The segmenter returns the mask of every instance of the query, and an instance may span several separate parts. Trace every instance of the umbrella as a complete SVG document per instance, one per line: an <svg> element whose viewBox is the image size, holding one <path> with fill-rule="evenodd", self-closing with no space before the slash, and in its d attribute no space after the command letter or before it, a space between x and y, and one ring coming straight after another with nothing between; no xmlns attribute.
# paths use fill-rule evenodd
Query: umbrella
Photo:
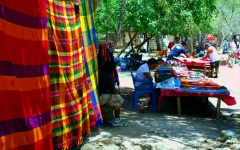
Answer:
<svg viewBox="0 0 240 150"><path fill-rule="evenodd" d="M210 40L214 40L214 36L212 34L208 34L206 37L206 39Z"/></svg>

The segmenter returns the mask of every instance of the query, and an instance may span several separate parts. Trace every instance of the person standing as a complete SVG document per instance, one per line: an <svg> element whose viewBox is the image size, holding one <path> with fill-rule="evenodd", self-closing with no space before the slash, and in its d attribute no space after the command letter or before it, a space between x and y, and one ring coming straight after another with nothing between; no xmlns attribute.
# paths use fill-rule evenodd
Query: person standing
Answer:
<svg viewBox="0 0 240 150"><path fill-rule="evenodd" d="M211 75L208 77L217 78L218 78L219 62L219 56L217 51L216 48L209 43L205 43L204 47L207 51L206 55L201 59L203 60L207 60L205 59L209 58L211 62L210 65L211 71ZM215 74L214 76L214 72L215 70Z"/></svg>
<svg viewBox="0 0 240 150"><path fill-rule="evenodd" d="M168 47L170 51L171 51L176 44L180 44L180 37L175 37L175 41L173 42L169 42L169 43Z"/></svg>

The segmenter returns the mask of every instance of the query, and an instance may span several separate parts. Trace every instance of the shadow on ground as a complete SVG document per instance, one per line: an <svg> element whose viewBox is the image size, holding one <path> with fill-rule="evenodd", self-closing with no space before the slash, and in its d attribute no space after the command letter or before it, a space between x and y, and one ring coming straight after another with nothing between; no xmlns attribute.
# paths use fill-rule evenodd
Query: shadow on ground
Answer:
<svg viewBox="0 0 240 150"><path fill-rule="evenodd" d="M133 89L130 84L133 84L125 77L126 84L120 87L120 92L125 100L122 108L121 115L122 119L130 124L126 127L112 127L110 123L106 122L100 127L98 132L93 132L91 138L90 136L81 148L86 150L95 149L107 149L111 150L118 149L184 149L200 148L199 149L222 147L214 141L218 138L221 131L230 129L233 130L238 130L239 126L235 120L231 118L222 118L218 121L214 116L216 107L211 103L206 104L204 99L197 99L193 97L188 97L181 99L182 113L182 117L177 117L177 106L176 97L165 98L156 112L148 111L145 104L145 110L143 114L138 111L133 111L132 109ZM142 100L146 105L149 99L149 95L143 95L139 98L140 103ZM140 108L140 104L139 102L138 108Z"/></svg>

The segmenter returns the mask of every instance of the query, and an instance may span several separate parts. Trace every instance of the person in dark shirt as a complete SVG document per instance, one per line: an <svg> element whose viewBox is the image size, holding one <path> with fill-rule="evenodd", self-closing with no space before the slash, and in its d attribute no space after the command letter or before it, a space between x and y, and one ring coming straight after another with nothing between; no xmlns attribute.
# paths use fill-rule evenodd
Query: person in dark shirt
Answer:
<svg viewBox="0 0 240 150"><path fill-rule="evenodd" d="M115 62L107 61L99 71L99 101L100 105L104 105L106 104L113 108L114 110L115 119L113 120L112 125L115 126L127 126L128 124L124 122L120 119L120 110L122 103L123 105L124 100L118 93L117 95L117 91L116 91L114 82L113 77L116 66Z"/></svg>
<svg viewBox="0 0 240 150"><path fill-rule="evenodd" d="M172 60L175 58L173 57L178 57L182 54L184 54L184 56L188 58L189 57L190 57L187 53L186 46L188 45L184 42L180 43L182 44L175 44L171 51L169 53L167 57L167 61Z"/></svg>

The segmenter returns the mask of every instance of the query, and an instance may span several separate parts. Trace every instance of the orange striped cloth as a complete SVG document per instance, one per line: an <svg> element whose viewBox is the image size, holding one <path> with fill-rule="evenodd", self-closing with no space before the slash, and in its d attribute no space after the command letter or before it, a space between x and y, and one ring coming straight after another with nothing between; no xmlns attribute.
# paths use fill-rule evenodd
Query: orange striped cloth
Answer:
<svg viewBox="0 0 240 150"><path fill-rule="evenodd" d="M0 97L1 101L0 108L0 149L3 150L7 149L28 150L49 150L53 149L52 144L51 104L50 95L50 85L48 63L48 36L47 29L46 6L46 1L40 0L0 0L0 80Z"/></svg>

